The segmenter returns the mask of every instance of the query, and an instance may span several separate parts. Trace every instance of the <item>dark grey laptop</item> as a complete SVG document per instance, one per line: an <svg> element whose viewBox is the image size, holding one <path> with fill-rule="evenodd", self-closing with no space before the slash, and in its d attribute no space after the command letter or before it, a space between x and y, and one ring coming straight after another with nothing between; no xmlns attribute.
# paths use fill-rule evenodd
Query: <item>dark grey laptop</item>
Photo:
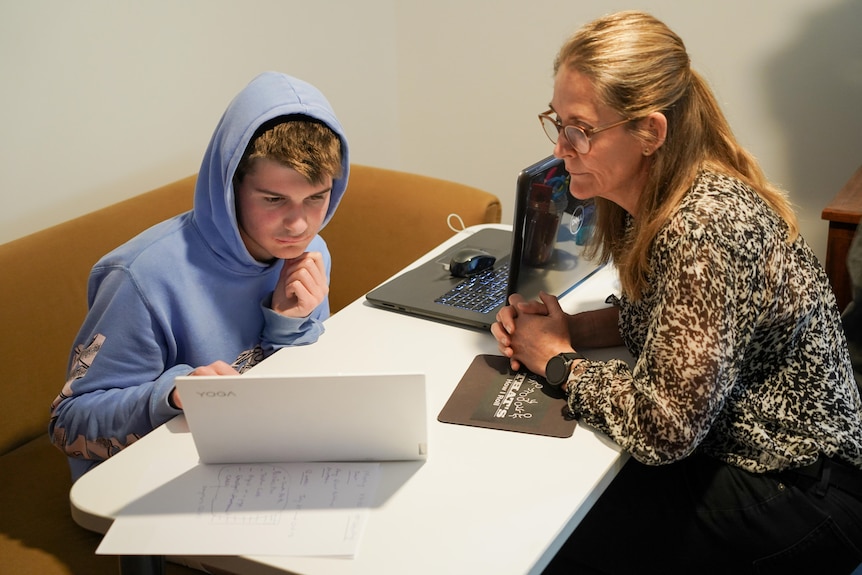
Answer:
<svg viewBox="0 0 862 575"><path fill-rule="evenodd" d="M506 303L508 295L517 292L528 298L536 298L540 290L560 297L577 286L599 268L583 256L583 232L578 233L578 226L586 222L581 215L592 207L571 197L568 193L568 175L561 160L550 156L522 170L517 177L515 212L512 231L496 229L483 229L459 242L437 257L384 283L367 294L365 299L373 305L396 311L466 327L487 330L494 321L498 310ZM493 268L467 278L455 278L448 272L448 265L453 254L467 247L484 250L497 258ZM561 217L545 212L552 205L562 202L564 209ZM541 249L541 236L545 236L546 250Z"/></svg>

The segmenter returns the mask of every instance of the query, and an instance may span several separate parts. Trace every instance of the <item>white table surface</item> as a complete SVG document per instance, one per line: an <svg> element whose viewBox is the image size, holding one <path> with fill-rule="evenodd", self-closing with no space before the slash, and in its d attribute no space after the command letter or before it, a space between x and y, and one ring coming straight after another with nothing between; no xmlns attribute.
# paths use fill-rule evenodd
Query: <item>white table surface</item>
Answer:
<svg viewBox="0 0 862 575"><path fill-rule="evenodd" d="M326 331L314 345L282 349L253 369L253 373L422 372L426 374L429 455L425 462L382 462L381 480L357 556L352 559L308 557L206 557L205 562L242 573L357 574L405 573L418 574L494 573L498 575L540 573L625 462L626 456L606 437L579 423L572 437L563 439L437 422L437 416L476 354L498 354L494 339L489 333L465 329L375 308L360 299L326 320ZM105 533L117 513L127 504L198 465L197 453L182 415L159 428L77 480L70 493L73 518L83 527ZM617 289L614 270L604 267L560 301L568 312L603 307L606 296ZM595 358L627 357L623 349L584 351ZM441 251L461 237L455 237L427 256Z"/></svg>

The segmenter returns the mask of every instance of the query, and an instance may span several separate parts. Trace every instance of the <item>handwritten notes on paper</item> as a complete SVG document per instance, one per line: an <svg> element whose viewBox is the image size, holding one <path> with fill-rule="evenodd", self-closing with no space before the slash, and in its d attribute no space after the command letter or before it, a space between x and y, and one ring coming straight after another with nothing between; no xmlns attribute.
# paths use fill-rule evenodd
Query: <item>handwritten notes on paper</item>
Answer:
<svg viewBox="0 0 862 575"><path fill-rule="evenodd" d="M356 553L379 478L379 463L290 463L286 464L199 465L131 504L120 512L96 552L100 554L213 555L321 555L352 556Z"/></svg>

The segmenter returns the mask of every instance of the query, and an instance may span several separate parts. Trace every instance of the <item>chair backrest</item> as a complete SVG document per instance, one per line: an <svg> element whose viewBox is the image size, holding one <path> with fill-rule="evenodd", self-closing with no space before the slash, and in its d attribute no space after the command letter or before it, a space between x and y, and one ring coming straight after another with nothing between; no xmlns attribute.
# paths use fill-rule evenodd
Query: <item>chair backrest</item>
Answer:
<svg viewBox="0 0 862 575"><path fill-rule="evenodd" d="M334 217L321 233L327 243L332 256L330 304L333 313L360 297L453 235L447 221L450 214L458 214L466 226L487 223L499 223L501 219L501 205L498 197L488 192L466 185L411 173L353 164L347 191Z"/></svg>

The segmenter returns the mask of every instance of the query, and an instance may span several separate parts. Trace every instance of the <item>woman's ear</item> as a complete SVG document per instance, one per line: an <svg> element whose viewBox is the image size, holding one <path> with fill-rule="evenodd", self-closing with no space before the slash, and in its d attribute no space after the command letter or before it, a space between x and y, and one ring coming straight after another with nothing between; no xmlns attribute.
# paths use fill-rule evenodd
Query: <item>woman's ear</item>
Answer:
<svg viewBox="0 0 862 575"><path fill-rule="evenodd" d="M644 155L650 155L663 145L665 141L667 133L667 118L662 112L654 112L645 117L641 122L641 129L649 134L649 138L644 147Z"/></svg>

